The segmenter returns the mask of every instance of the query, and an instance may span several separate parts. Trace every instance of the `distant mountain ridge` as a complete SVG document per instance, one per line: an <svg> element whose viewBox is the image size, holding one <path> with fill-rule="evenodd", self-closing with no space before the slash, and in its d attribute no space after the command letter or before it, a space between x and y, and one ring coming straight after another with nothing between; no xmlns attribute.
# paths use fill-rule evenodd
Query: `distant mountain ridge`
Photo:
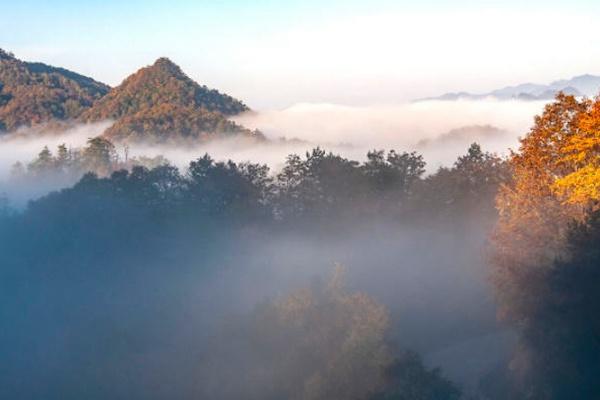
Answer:
<svg viewBox="0 0 600 400"><path fill-rule="evenodd" d="M594 97L599 94L600 88L600 76L587 74L576 76L570 79L558 80L546 85L542 84L526 83L514 86L509 86L486 93L475 94L467 92L459 92L447 93L440 96L421 99L416 101L435 100L476 100L490 98L501 100L550 100L554 98L557 93L562 91L566 94L577 96L581 96Z"/></svg>

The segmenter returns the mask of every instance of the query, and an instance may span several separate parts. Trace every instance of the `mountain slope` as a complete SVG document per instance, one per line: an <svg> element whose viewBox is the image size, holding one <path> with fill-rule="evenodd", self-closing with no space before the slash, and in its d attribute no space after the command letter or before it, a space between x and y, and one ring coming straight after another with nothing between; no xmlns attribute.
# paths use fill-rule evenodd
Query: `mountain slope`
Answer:
<svg viewBox="0 0 600 400"><path fill-rule="evenodd" d="M457 100L461 99L472 100L487 98L502 100L518 99L519 100L550 100L554 98L557 93L561 91L569 95L593 97L599 94L600 88L600 76L588 75L577 76L567 80L561 80L555 81L547 85L528 83L503 88L480 94L474 94L466 92L447 93L438 97L428 98L422 100Z"/></svg>
<svg viewBox="0 0 600 400"><path fill-rule="evenodd" d="M16 58L11 54L0 49L0 131L11 131L21 126L30 126L56 120L65 120L77 118L97 100L106 94L110 88L106 85L84 76L62 68L53 67L45 64L24 62Z"/></svg>
<svg viewBox="0 0 600 400"><path fill-rule="evenodd" d="M163 103L148 109L143 110L131 115L127 115L120 118L104 132L104 136L114 142L143 142L147 144L159 144L170 143L179 144L228 138L238 137L263 140L264 138L259 132L249 130L229 120L218 112L173 104Z"/></svg>

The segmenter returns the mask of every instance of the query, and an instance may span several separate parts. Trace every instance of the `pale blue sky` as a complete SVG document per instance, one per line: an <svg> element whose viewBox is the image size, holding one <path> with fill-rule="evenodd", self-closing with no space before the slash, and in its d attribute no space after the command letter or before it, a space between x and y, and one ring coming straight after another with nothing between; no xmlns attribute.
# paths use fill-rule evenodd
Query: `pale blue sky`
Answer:
<svg viewBox="0 0 600 400"><path fill-rule="evenodd" d="M600 20L600 7L597 0L563 1L554 0L454 1L431 0L421 1L352 0L336 1L99 1L22 1L3 4L0 19L0 46L27 60L38 60L72 69L115 86L130 73L161 56L168 56L199 82L224 90L259 108L283 107L299 102L330 102L350 104L391 103L452 90L483 90L524 81L547 81L583 73L600 73L600 34L597 25Z"/></svg>

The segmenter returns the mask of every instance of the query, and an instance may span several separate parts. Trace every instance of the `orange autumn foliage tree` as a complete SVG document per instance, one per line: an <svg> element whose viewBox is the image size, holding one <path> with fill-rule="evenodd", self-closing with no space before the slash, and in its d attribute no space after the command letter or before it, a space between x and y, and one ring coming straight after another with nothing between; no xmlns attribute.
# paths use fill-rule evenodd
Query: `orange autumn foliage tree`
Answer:
<svg viewBox="0 0 600 400"><path fill-rule="evenodd" d="M579 207L563 204L564 200L555 189L556 182L574 172L572 166L565 163L563 157L572 137L578 135L581 115L589 109L589 100L579 101L572 96L559 94L555 102L547 105L542 115L536 117L534 125L530 131L521 141L519 151L513 154L510 160L513 176L509 183L501 186L497 199L497 206L500 216L495 235L495 259L500 281L515 279L510 275L520 273L524 265L545 265L559 255L565 236L567 222L580 214ZM500 290L501 294L511 291ZM511 293L510 298L517 294Z"/></svg>
<svg viewBox="0 0 600 400"><path fill-rule="evenodd" d="M494 281L499 301L499 317L512 324L520 335L519 348L511 364L514 371L528 383L521 383L525 391L534 391L548 386L543 373L543 352L534 341L547 340L550 344L553 330L541 322L539 316L547 312L549 305L561 301L554 292L548 290L548 274L555 269L556 260L569 260L572 255L567 244L573 221L581 222L596 208L599 197L600 180L598 151L600 140L600 100L579 99L559 93L554 102L546 106L542 115L536 117L534 125L529 132L521 141L519 151L511 155L512 180L501 187L497 197L499 220L493 237L494 247L492 258L494 269Z"/></svg>

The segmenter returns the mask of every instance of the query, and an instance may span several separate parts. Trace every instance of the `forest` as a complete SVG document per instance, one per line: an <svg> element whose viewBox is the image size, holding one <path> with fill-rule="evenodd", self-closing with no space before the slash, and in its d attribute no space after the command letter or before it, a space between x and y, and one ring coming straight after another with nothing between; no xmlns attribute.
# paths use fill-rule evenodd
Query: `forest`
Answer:
<svg viewBox="0 0 600 400"><path fill-rule="evenodd" d="M91 138L83 149L42 149L36 159L12 168L12 184L37 185L53 180L68 186L32 201L23 210L12 207L6 198L0 202L0 314L6 323L0 331L1 398L46 399L82 398L341 399L431 400L452 399L550 399L597 398L600 394L596 372L600 366L599 328L597 320L600 249L600 101L559 94L544 110L509 158L487 153L475 142L451 165L426 174L426 160L416 152L372 150L359 162L317 147L303 155L291 154L278 171L260 163L219 161L204 153L181 170L162 157L119 159L109 138Z"/></svg>

